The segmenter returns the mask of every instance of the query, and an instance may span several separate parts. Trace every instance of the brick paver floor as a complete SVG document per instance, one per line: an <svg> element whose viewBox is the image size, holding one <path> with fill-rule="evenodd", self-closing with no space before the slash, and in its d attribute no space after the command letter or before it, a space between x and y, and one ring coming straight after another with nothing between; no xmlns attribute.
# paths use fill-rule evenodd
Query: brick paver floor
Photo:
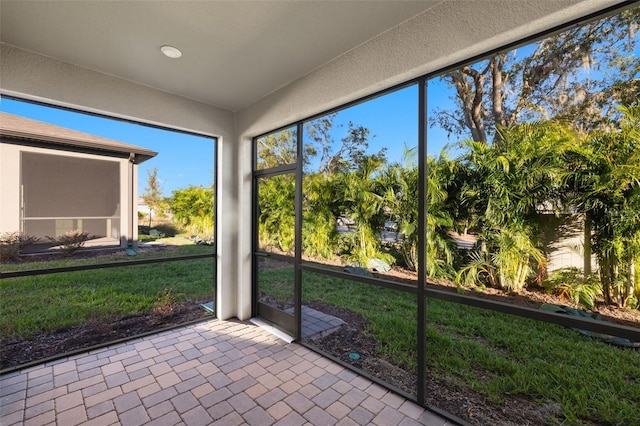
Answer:
<svg viewBox="0 0 640 426"><path fill-rule="evenodd" d="M286 343L258 326L247 322L211 320L10 373L0 377L0 425L52 425L71 426L80 424L133 426L142 424L171 425L370 425L444 425L450 423L407 400L295 343Z"/></svg>

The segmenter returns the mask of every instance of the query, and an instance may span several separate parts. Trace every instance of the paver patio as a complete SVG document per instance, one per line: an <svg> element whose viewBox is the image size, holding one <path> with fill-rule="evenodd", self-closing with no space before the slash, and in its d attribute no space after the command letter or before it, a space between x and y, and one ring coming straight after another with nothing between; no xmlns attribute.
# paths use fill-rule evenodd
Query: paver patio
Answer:
<svg viewBox="0 0 640 426"><path fill-rule="evenodd" d="M451 423L365 378L295 343L287 343L254 324L247 322L210 320L17 371L0 377L0 425L52 425L71 426L80 424L133 426L145 424L170 425L339 425L445 425Z"/></svg>

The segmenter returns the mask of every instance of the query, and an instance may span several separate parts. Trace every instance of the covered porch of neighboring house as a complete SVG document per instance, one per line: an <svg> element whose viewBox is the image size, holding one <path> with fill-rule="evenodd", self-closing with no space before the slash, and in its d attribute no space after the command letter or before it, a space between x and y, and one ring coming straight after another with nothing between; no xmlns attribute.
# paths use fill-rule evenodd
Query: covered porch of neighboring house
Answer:
<svg viewBox="0 0 640 426"><path fill-rule="evenodd" d="M0 217L0 232L18 232L35 240L24 247L23 252L27 253L59 248L53 240L74 231L86 232L88 239L83 246L93 248L112 246L128 247L135 244L137 237L137 184L139 164L155 156L155 152L140 147L5 113L0 113L0 150L2 166L0 170L0 199L2 206Z"/></svg>

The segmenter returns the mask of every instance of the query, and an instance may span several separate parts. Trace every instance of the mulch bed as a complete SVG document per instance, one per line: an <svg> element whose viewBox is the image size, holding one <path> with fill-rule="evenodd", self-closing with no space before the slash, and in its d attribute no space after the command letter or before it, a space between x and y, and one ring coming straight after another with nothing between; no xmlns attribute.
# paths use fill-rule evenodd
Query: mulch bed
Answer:
<svg viewBox="0 0 640 426"><path fill-rule="evenodd" d="M171 312L165 315L152 314L114 318L108 322L98 321L69 328L40 334L28 339L1 342L0 357L0 370L11 368L73 351L107 343L182 324L200 319L214 318L200 306L208 300L200 300L176 305Z"/></svg>

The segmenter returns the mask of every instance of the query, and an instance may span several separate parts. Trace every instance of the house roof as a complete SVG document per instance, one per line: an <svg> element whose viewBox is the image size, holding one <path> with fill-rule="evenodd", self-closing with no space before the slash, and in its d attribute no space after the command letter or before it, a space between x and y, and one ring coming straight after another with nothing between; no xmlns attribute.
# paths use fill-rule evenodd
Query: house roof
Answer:
<svg viewBox="0 0 640 426"><path fill-rule="evenodd" d="M116 155L120 157L135 154L135 163L139 164L156 156L156 152L137 146L93 135L11 114L0 112L0 137L21 141L49 145L57 149L96 153L106 155Z"/></svg>

